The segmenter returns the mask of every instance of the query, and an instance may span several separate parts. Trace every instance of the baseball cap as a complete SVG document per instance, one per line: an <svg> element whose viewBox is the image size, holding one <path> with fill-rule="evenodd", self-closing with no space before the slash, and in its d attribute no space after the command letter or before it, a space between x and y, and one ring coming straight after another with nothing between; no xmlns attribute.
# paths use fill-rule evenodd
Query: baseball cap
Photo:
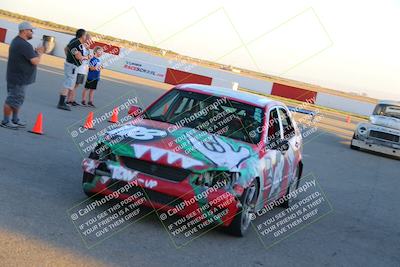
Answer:
<svg viewBox="0 0 400 267"><path fill-rule="evenodd" d="M18 26L19 31L26 30L33 30L34 28L29 22L23 21L25 22L20 23Z"/></svg>

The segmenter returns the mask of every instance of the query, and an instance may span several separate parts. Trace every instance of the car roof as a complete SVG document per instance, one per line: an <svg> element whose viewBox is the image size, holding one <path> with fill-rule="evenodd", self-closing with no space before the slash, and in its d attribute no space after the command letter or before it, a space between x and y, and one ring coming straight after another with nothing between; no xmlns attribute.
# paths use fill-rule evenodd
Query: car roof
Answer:
<svg viewBox="0 0 400 267"><path fill-rule="evenodd" d="M264 96L254 94L222 87L205 85L197 84L180 84L175 87L176 89L183 90L192 90L197 91L200 93L204 93L221 97L226 97L236 99L241 102L247 102L257 106L264 107L271 103L276 102L276 101Z"/></svg>
<svg viewBox="0 0 400 267"><path fill-rule="evenodd" d="M378 104L391 105L393 105L400 106L400 101L386 100L382 100L378 102Z"/></svg>

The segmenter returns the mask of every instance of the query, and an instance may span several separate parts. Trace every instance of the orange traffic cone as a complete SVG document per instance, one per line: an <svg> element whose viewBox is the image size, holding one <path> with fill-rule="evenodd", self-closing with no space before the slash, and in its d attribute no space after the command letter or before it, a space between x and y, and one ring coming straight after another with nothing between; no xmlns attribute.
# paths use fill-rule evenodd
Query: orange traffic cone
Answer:
<svg viewBox="0 0 400 267"><path fill-rule="evenodd" d="M41 135L43 134L42 123L43 117L42 113L39 113L37 117L37 119L34 125L34 126L31 131L28 131L28 132L36 134Z"/></svg>
<svg viewBox="0 0 400 267"><path fill-rule="evenodd" d="M346 123L351 123L351 116L347 115L346 119Z"/></svg>
<svg viewBox="0 0 400 267"><path fill-rule="evenodd" d="M83 127L90 130L94 130L95 128L93 126L93 116L94 116L93 112L89 112L89 113L87 117L86 121Z"/></svg>
<svg viewBox="0 0 400 267"><path fill-rule="evenodd" d="M109 121L108 119L108 122L113 123L117 123L118 121L118 110L119 109L115 108L114 107L112 115L110 119Z"/></svg>

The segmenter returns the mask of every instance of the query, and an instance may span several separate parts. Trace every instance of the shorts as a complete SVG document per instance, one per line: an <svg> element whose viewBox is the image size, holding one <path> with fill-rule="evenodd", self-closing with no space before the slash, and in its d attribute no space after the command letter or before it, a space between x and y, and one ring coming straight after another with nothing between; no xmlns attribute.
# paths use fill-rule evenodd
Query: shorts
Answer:
<svg viewBox="0 0 400 267"><path fill-rule="evenodd" d="M74 89L76 83L77 77L77 66L73 64L66 62L64 62L64 75L65 79L64 80L63 87L70 90Z"/></svg>
<svg viewBox="0 0 400 267"><path fill-rule="evenodd" d="M84 83L85 78L85 74L78 73L77 76L76 81L76 85L79 85Z"/></svg>
<svg viewBox="0 0 400 267"><path fill-rule="evenodd" d="M8 91L7 97L5 101L5 103L13 108L20 108L24 102L25 96L25 90L27 86L28 85L19 85L8 83L7 84L7 93Z"/></svg>
<svg viewBox="0 0 400 267"><path fill-rule="evenodd" d="M97 88L98 80L99 79L91 80L87 79L85 85L85 89L90 89L95 90Z"/></svg>

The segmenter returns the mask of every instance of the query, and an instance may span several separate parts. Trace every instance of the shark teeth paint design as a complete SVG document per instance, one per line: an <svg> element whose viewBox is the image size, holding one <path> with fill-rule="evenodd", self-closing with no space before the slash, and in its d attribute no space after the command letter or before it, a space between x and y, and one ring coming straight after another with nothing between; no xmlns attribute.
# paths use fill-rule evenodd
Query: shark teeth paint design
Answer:
<svg viewBox="0 0 400 267"><path fill-rule="evenodd" d="M172 164L177 162L178 161L182 162L181 163L181 167L185 169L190 168L196 166L204 166L203 162L181 154L174 152L168 151L168 150L156 147L139 144L133 144L132 147L133 147L135 152L135 156L138 158L142 158L145 154L149 152L150 154L150 159L155 162L158 162L161 158L166 156L167 163L172 165Z"/></svg>

